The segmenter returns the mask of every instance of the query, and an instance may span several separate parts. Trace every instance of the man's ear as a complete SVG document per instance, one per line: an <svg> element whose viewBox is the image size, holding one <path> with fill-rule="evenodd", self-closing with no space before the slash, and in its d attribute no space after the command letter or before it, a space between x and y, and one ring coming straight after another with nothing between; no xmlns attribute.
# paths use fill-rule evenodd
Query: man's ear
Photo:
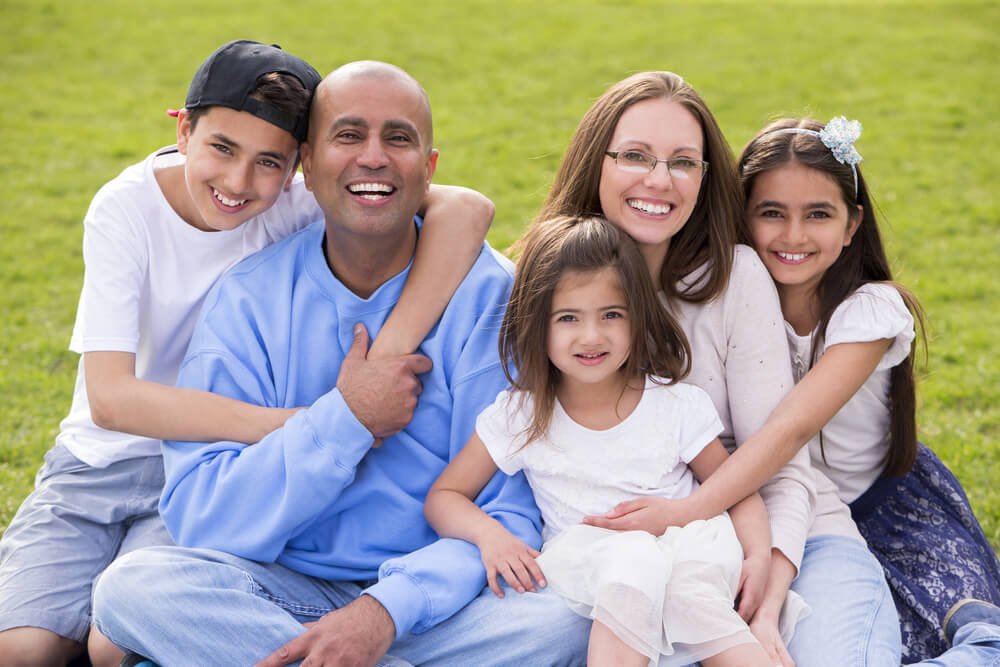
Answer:
<svg viewBox="0 0 1000 667"><path fill-rule="evenodd" d="M186 155L191 132L191 120L187 109L182 109L178 111L176 132L178 152L182 154Z"/></svg>
<svg viewBox="0 0 1000 667"><path fill-rule="evenodd" d="M440 152L436 149L432 149L428 158L427 165L427 170L425 182L426 187L429 187L434 173L436 169L436 165L438 158Z"/></svg>
<svg viewBox="0 0 1000 667"><path fill-rule="evenodd" d="M307 141L300 144L299 152L302 169L304 177L304 183L308 191L312 191L311 182L311 147ZM294 176L295 170L293 169L290 179Z"/></svg>

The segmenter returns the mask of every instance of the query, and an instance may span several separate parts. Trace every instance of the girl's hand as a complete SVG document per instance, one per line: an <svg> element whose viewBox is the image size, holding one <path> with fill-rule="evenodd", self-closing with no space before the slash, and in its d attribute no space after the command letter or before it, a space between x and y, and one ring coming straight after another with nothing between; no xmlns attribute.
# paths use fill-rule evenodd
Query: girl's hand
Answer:
<svg viewBox="0 0 1000 667"><path fill-rule="evenodd" d="M740 616L747 622L755 615L762 601L770 572L770 557L766 554L758 556L751 555L744 558L739 587L739 605L737 610Z"/></svg>
<svg viewBox="0 0 1000 667"><path fill-rule="evenodd" d="M661 535L671 526L683 526L691 521L685 499L671 500L659 497L645 497L621 503L602 516L585 516L582 523L616 531L639 530L645 531L657 536Z"/></svg>
<svg viewBox="0 0 1000 667"><path fill-rule="evenodd" d="M750 630L760 643L777 666L784 667L796 667L778 630L777 617L761 609L749 623Z"/></svg>
<svg viewBox="0 0 1000 667"><path fill-rule="evenodd" d="M489 587L497 597L505 597L498 581L498 574L519 593L527 591L536 592L535 581L541 588L546 585L542 572L535 560L541 553L527 545L504 528L501 527L477 542L486 571Z"/></svg>

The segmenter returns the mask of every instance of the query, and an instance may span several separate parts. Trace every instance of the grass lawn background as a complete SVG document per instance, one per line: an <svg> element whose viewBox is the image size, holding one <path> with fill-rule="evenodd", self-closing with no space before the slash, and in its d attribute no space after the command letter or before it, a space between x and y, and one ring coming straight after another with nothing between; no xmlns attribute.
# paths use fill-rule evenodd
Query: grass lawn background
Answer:
<svg viewBox="0 0 1000 667"><path fill-rule="evenodd" d="M174 123L163 110L181 106L191 77L203 58L222 42L239 37L279 43L326 73L345 61L367 58L387 60L408 69L427 88L434 110L435 138L441 153L435 181L475 187L495 200L498 210L489 241L502 249L517 237L541 203L576 123L606 86L637 70L666 69L681 73L711 106L735 151L775 115L809 113L822 120L841 114L863 121L862 166L881 209L888 249L898 279L917 293L929 315L930 357L919 387L919 435L958 474L995 549L1000 546L1000 289L996 278L1000 233L997 186L1000 91L999 4L963 2L725 3L699 2L472 2L384 3L294 2L60 2L0 0L0 300L0 527L5 527L24 496L69 407L78 357L67 349L82 279L81 220L95 191L124 168L174 140Z"/></svg>

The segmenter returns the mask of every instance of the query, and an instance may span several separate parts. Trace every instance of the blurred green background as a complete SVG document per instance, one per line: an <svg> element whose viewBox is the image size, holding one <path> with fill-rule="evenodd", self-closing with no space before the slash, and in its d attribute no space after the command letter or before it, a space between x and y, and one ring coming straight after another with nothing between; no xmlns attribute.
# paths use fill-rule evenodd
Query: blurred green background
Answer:
<svg viewBox="0 0 1000 667"><path fill-rule="evenodd" d="M668 69L683 74L707 100L736 152L766 122L779 115L808 113L824 121L838 114L863 121L863 168L881 209L890 256L898 279L917 293L929 315L930 356L919 387L919 436L939 454L961 479L994 547L1000 547L1000 288L996 279L1000 234L997 179L1000 126L1000 5L996 2L506 2L344 3L338 2L46 1L0 0L0 416L0 526L6 526L25 494L69 407L78 356L66 350L82 280L81 221L93 193L122 169L174 140L174 122L163 110L181 106L193 72L208 53L232 38L275 42L310 61L323 75L343 62L370 57L400 64L424 84L432 101L440 159L435 181L476 187L497 202L497 215L489 240L502 249L517 237L539 206L573 130L583 113L608 85L637 70Z"/></svg>

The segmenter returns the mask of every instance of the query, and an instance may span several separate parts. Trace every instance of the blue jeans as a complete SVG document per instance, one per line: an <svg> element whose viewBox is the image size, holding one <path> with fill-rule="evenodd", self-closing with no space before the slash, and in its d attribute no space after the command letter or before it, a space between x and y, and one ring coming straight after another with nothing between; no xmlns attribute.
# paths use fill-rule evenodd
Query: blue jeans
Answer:
<svg viewBox="0 0 1000 667"><path fill-rule="evenodd" d="M813 611L797 625L788 649L797 666L804 667L846 667L899 666L901 654L901 642L898 616L880 564L862 542L841 536L819 536L807 540L799 575L790 587L803 597Z"/></svg>
<svg viewBox="0 0 1000 667"><path fill-rule="evenodd" d="M807 540L799 575L791 587L811 605L812 614L800 622L788 647L791 655L799 667L896 666L900 664L901 649L898 616L880 564L861 542L838 536L820 536ZM952 647L936 659L915 663L914 667L1000 667L1000 626L983 623L970 623L956 631Z"/></svg>
<svg viewBox="0 0 1000 667"><path fill-rule="evenodd" d="M318 580L276 564L263 564L215 551L174 547L157 547L134 552L116 561L100 578L94 592L94 610L97 627L118 646L141 654L162 665L212 664L227 665L252 665L305 631L302 625L351 602L363 591L356 583ZM510 589L502 600L487 589L454 616L422 634L407 634L396 639L382 665L430 664L435 665L585 665L590 620L573 613L558 594L544 589L540 594L517 594Z"/></svg>
<svg viewBox="0 0 1000 667"><path fill-rule="evenodd" d="M1000 626L987 623L968 623L957 630L953 639L953 646L938 658L915 663L914 667L1000 667Z"/></svg>

